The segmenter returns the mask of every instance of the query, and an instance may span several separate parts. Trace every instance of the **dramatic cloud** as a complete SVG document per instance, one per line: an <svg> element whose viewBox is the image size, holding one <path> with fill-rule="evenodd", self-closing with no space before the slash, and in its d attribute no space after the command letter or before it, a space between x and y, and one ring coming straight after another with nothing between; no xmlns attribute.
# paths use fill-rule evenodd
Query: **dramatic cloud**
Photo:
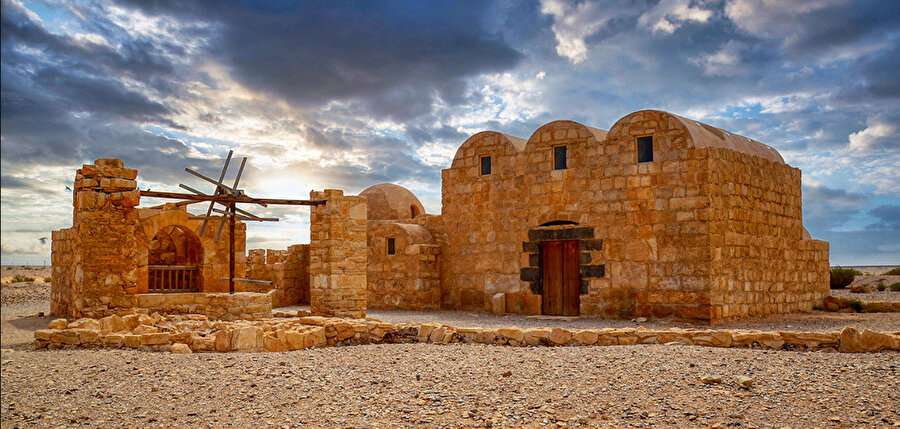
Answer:
<svg viewBox="0 0 900 429"><path fill-rule="evenodd" d="M767 0L663 0L617 1L541 0L469 2L232 2L3 0L0 72L2 100L2 232L4 261L42 257L50 249L35 248L36 239L71 223L71 183L76 167L99 157L115 157L140 170L139 187L174 190L181 181L202 188L181 170L189 166L214 175L228 150L250 159L243 181L250 195L303 198L312 189L335 187L352 194L381 181L410 186L430 212L440 212L440 174L468 135L488 128L527 138L539 126L554 119L571 119L604 129L629 112L650 107L668 110L766 142L779 150L790 164L803 170L805 223L813 237L832 241L832 263L896 261L896 209L900 194L900 3L875 0L782 2ZM308 239L308 211L273 207L260 212L285 220L274 225L250 225L248 243L277 249Z"/></svg>
<svg viewBox="0 0 900 429"><path fill-rule="evenodd" d="M691 0L661 0L658 4L640 16L638 22L643 26L648 27L654 32L661 32L671 34L685 22L692 22L704 23L708 21L712 15L712 11L699 5L692 5Z"/></svg>
<svg viewBox="0 0 900 429"><path fill-rule="evenodd" d="M556 51L560 56L566 57L576 64L583 61L587 58L588 50L585 39L595 33L614 16L615 12L599 3L587 2L572 3L562 0L541 0L541 12L552 16L554 21L552 28L557 42Z"/></svg>

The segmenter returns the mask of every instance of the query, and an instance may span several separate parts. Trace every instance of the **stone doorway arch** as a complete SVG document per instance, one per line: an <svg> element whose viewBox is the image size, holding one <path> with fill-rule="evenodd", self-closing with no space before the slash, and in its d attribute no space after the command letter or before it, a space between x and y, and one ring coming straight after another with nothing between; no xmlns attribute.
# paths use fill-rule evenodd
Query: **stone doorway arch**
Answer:
<svg viewBox="0 0 900 429"><path fill-rule="evenodd" d="M203 248L199 238L190 228L180 225L169 225L159 230L149 243L148 250L148 292L155 293L178 292L196 292L202 289L202 274Z"/></svg>
<svg viewBox="0 0 900 429"><path fill-rule="evenodd" d="M528 230L527 241L523 242L523 250L528 258L528 266L521 269L521 280L529 282L532 294L541 295L541 313L551 315L576 316L580 314L582 296L588 294L589 279L605 276L605 266L592 264L591 252L602 250L603 243L601 239L594 239L594 227L581 225L574 221L554 219Z"/></svg>

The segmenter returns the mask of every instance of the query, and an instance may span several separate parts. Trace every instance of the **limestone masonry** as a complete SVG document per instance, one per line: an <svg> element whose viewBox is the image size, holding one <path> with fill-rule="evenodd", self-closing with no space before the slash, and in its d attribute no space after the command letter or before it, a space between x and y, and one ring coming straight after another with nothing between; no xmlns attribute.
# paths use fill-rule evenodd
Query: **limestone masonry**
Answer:
<svg viewBox="0 0 900 429"><path fill-rule="evenodd" d="M201 307L213 319L245 314L248 319L263 317L272 307L310 303L312 314L361 318L368 308L419 310L452 309L573 316L676 318L710 324L723 319L805 311L823 306L828 295L828 243L811 239L802 224L800 170L787 165L775 149L745 137L666 112L647 110L627 114L606 131L569 121L555 121L538 128L527 140L491 131L475 134L462 143L450 167L442 171L442 215L428 215L413 192L393 184L374 185L355 197L338 190L313 191L310 198L327 202L311 208L311 243L294 245L283 251L250 250L245 257L245 225L238 223L236 257L239 274L272 284L241 283L243 293L270 300L268 307L244 311ZM172 204L138 209L137 171L125 168L120 160L101 159L78 170L75 181L73 227L53 232L52 312L69 317L101 317L141 306L140 294L202 294L227 291L227 239L215 244L216 227L199 236L200 221L189 219L184 207ZM197 307L202 298L179 298Z"/></svg>

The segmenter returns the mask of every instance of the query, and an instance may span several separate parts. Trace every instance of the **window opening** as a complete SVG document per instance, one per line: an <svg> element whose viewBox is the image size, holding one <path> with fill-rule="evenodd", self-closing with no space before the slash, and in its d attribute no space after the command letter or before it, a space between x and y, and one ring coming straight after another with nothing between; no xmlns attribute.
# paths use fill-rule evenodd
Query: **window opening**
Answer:
<svg viewBox="0 0 900 429"><path fill-rule="evenodd" d="M413 219L418 216L418 211L416 207L413 204L410 208L411 219Z"/></svg>
<svg viewBox="0 0 900 429"><path fill-rule="evenodd" d="M395 253L395 238L387 238L387 254L390 255L394 255Z"/></svg>
<svg viewBox="0 0 900 429"><path fill-rule="evenodd" d="M490 175L492 171L491 170L492 166L491 165L491 156L484 156L480 158L481 160L481 175Z"/></svg>
<svg viewBox="0 0 900 429"><path fill-rule="evenodd" d="M553 226L570 225L578 225L578 223L576 222L564 220L554 220L556 221L551 221L538 225L541 227Z"/></svg>
<svg viewBox="0 0 900 429"><path fill-rule="evenodd" d="M637 141L638 163L646 162L653 162L653 136L646 136L644 137L638 137Z"/></svg>
<svg viewBox="0 0 900 429"><path fill-rule="evenodd" d="M567 169L567 146L563 145L564 146L554 146L554 170L560 170Z"/></svg>

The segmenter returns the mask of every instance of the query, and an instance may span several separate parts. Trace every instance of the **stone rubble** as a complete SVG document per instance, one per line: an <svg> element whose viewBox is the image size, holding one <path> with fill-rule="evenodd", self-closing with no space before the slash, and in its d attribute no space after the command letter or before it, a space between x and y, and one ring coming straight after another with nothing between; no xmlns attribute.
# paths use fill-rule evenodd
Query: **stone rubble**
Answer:
<svg viewBox="0 0 900 429"><path fill-rule="evenodd" d="M726 348L760 348L776 350L830 350L851 353L891 350L900 351L900 332L877 332L865 329L861 332L851 327L844 328L842 332L812 332L737 330L720 330L621 328L588 329L536 328L524 329L509 327L494 329L456 327L432 323L410 323L392 324L373 319L348 319L314 316L232 321L211 320L205 315L169 315L135 313L122 316L114 315L98 319L83 318L68 322L63 318L50 321L48 328L34 332L34 348L60 348L72 346L117 348L126 347L146 350L169 351L178 343L178 350L184 351L186 347L195 352L277 352L329 346L390 343L479 344L518 346L593 346L663 344L674 344Z"/></svg>

